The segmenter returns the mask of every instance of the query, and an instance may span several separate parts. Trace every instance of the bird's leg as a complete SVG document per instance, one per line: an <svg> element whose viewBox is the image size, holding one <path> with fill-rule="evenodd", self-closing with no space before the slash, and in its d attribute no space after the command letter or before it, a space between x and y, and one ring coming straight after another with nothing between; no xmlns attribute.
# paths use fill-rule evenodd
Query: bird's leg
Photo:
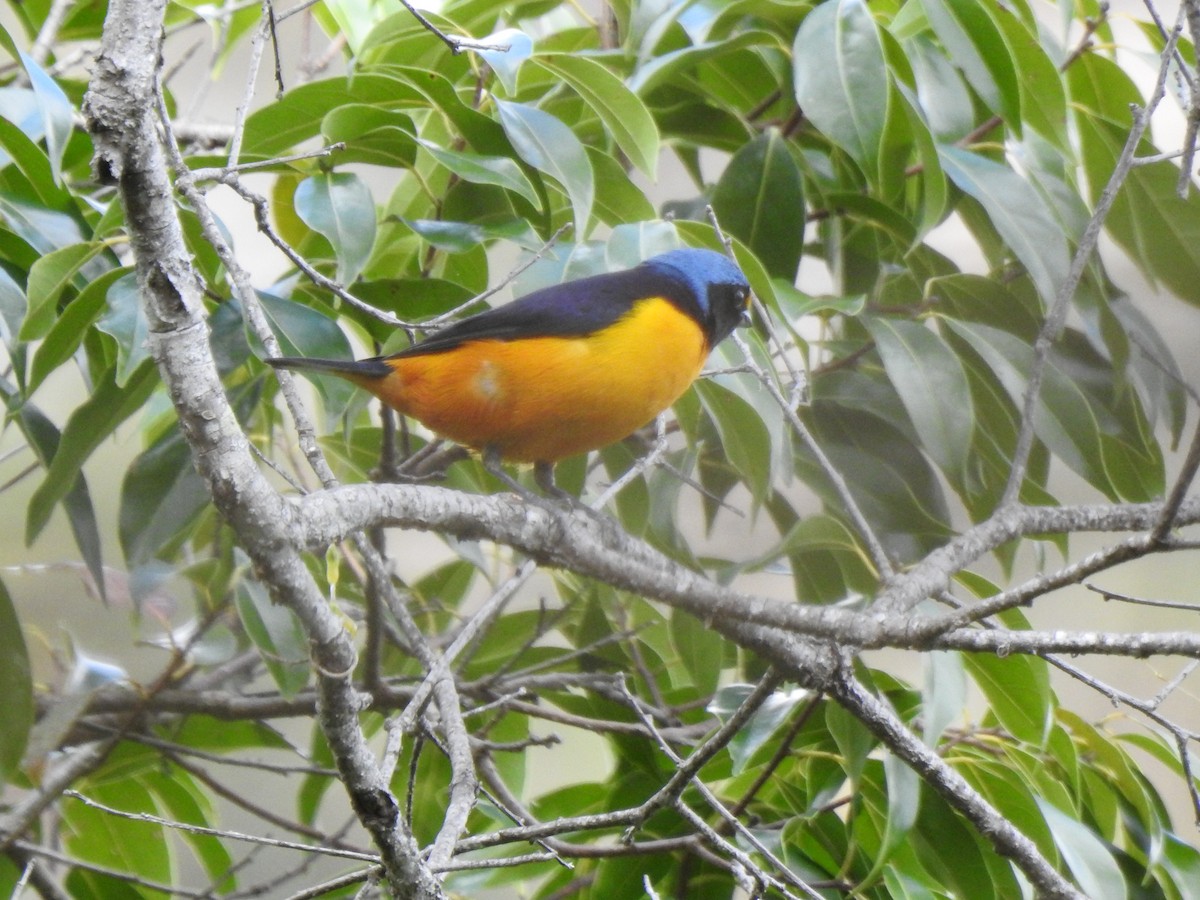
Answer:
<svg viewBox="0 0 1200 900"><path fill-rule="evenodd" d="M548 462L536 462L534 472L535 482L546 495L560 501L572 510L577 510L583 512L604 528L608 534L614 533L614 529L619 532L619 527L616 522L601 510L589 505L571 493L557 486L554 480L553 464Z"/></svg>
<svg viewBox="0 0 1200 900"><path fill-rule="evenodd" d="M557 486L554 477L554 467L553 463L542 461L534 463L534 479L539 488L548 496L562 501L572 506L581 505L581 501L571 493Z"/></svg>
<svg viewBox="0 0 1200 900"><path fill-rule="evenodd" d="M503 469L499 450L493 446L489 446L483 449L482 460L484 469L501 481L505 486L528 502L541 506L545 506L544 498L526 488L513 478Z"/></svg>

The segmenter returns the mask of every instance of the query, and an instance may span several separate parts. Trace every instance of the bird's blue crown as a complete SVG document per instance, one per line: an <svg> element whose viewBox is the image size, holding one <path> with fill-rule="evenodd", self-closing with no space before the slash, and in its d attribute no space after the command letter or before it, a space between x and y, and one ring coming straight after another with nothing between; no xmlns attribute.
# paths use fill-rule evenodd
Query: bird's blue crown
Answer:
<svg viewBox="0 0 1200 900"><path fill-rule="evenodd" d="M738 267L726 256L713 250L698 248L682 248L655 256L645 262L646 266L659 270L687 284L700 306L707 313L709 287L715 284L737 285L749 287L745 277Z"/></svg>

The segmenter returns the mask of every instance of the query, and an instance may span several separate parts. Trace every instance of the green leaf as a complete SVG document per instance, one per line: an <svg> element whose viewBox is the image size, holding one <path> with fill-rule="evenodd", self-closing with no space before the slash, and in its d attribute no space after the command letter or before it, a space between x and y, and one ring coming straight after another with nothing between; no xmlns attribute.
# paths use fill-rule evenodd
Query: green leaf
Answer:
<svg viewBox="0 0 1200 900"><path fill-rule="evenodd" d="M74 106L61 88L37 63L32 57L22 52L20 57L36 96L43 121L43 131L47 146L47 153L56 183L62 181L61 165L65 151L74 129Z"/></svg>
<svg viewBox="0 0 1200 900"><path fill-rule="evenodd" d="M56 304L64 289L75 280L81 268L104 248L103 243L78 243L45 254L35 262L30 270L27 286L28 306L25 319L20 330L20 339L29 341L45 337L53 324L57 311Z"/></svg>
<svg viewBox="0 0 1200 900"><path fill-rule="evenodd" d="M1200 900L1200 850L1173 834L1166 834L1164 841L1164 847L1159 863L1163 870L1171 877L1173 886L1183 900Z"/></svg>
<svg viewBox="0 0 1200 900"><path fill-rule="evenodd" d="M208 796L190 774L173 767L168 770L165 765L162 771L149 772L145 777L146 785L153 795L165 818L203 828L212 828L218 824ZM201 863L207 876L213 880L212 889L226 895L233 893L237 885L233 874L234 860L220 839L213 835L182 831L181 837L191 848L197 861Z"/></svg>
<svg viewBox="0 0 1200 900"><path fill-rule="evenodd" d="M715 426L720 437L725 457L745 481L756 501L764 499L769 491L771 478L771 454L772 446L770 434L761 417L747 402L728 389L709 379L696 381L695 388L703 406Z"/></svg>
<svg viewBox="0 0 1200 900"><path fill-rule="evenodd" d="M473 183L493 185L514 192L536 206L539 200L536 190L518 164L509 158L484 156L480 154L445 149L431 141L418 139L418 143L440 163L460 178Z"/></svg>
<svg viewBox="0 0 1200 900"><path fill-rule="evenodd" d="M961 719L966 707L966 684L964 667L961 655L957 652L941 651L931 651L923 655L924 681L923 698L923 728L922 739L929 747L936 747L940 737L950 724Z"/></svg>
<svg viewBox="0 0 1200 900"><path fill-rule="evenodd" d="M670 614L670 631L672 643L677 654L698 692L706 697L716 689L722 669L722 652L723 640L720 634L706 626L693 616L675 608Z"/></svg>
<svg viewBox="0 0 1200 900"><path fill-rule="evenodd" d="M555 179L564 189L572 204L576 240L582 240L586 235L594 198L594 185L593 174L586 151L571 129L553 115L535 107L496 99L496 103L502 125L518 154L525 162Z"/></svg>
<svg viewBox="0 0 1200 900"><path fill-rule="evenodd" d="M351 358L354 354L349 341L333 319L303 304L264 292L259 292L258 296L270 326L280 344L283 355L343 359ZM340 378L318 375L312 379L330 417L335 418L350 406L355 389L350 383Z"/></svg>
<svg viewBox="0 0 1200 900"><path fill-rule="evenodd" d="M1034 433L1067 465L1109 496L1140 500L1162 482L1162 455L1138 433L1143 425L1137 412L1119 418L1105 401L1105 396L1094 393L1088 379L1104 379L1103 371L1090 371L1078 360L1062 352L1052 354L1044 368L1042 388L1034 412ZM969 343L996 376L1018 409L1022 408L1028 375L1033 365L1033 348L1011 334L985 325L948 320L948 325ZM1098 387L1111 389L1107 382Z"/></svg>
<svg viewBox="0 0 1200 900"><path fill-rule="evenodd" d="M421 220L404 218L400 220L427 242L438 249L457 254L466 253L487 242L502 238L527 247L535 251L541 243L531 231L527 222L522 219L511 219L507 221L484 224L438 220Z"/></svg>
<svg viewBox="0 0 1200 900"><path fill-rule="evenodd" d="M500 80L508 94L513 96L517 91L517 80L520 69L525 60L529 59L533 52L533 41L528 35L516 28L504 29L489 36L489 43L508 46L508 50L482 50L478 53L488 64Z"/></svg>
<svg viewBox="0 0 1200 900"><path fill-rule="evenodd" d="M347 146L334 157L339 164L354 162L408 168L413 166L416 156L416 145L412 135L414 128L412 118L396 111L365 104L347 104L330 111L321 122L322 134L330 144L342 142Z"/></svg>
<svg viewBox="0 0 1200 900"><path fill-rule="evenodd" d="M113 282L133 271L129 267L110 270L91 282L65 307L41 342L37 345L31 366L27 394L33 394L49 375L69 360L75 353L89 332L90 326L98 319L105 307L106 295Z"/></svg>
<svg viewBox="0 0 1200 900"><path fill-rule="evenodd" d="M1200 280L1200 195L1192 189L1185 200L1176 194L1180 171L1172 161L1163 161L1131 168L1105 222L1106 230L1148 277L1163 284L1178 297L1194 305L1200 303L1196 287ZM1083 55L1069 70L1068 79L1075 122L1080 134L1080 153L1089 195L1094 203L1105 188L1131 127L1129 104L1143 102L1128 75L1111 62L1091 53ZM1138 148L1139 155L1151 155L1158 151L1145 139Z"/></svg>
<svg viewBox="0 0 1200 900"><path fill-rule="evenodd" d="M824 134L853 157L868 176L875 174L888 109L889 85L882 47L871 12L862 0L837 0L820 4L805 18L796 35L792 53L795 95L802 111Z"/></svg>
<svg viewBox="0 0 1200 900"><path fill-rule="evenodd" d="M1045 801L1038 802L1061 853L1084 894L1091 900L1127 900L1129 893L1121 870L1105 842L1084 824Z"/></svg>
<svg viewBox="0 0 1200 900"><path fill-rule="evenodd" d="M968 672L987 698L991 709L1003 726L1016 737L1037 747L1043 747L1048 737L1053 715L1053 701L1046 664L1043 660L1021 655L1003 657L979 653L963 655L964 664Z"/></svg>
<svg viewBox="0 0 1200 900"><path fill-rule="evenodd" d="M844 771L853 784L857 784L863 772L869 757L878 742L857 718L836 703L825 703L826 726L842 757L841 764Z"/></svg>
<svg viewBox="0 0 1200 900"><path fill-rule="evenodd" d="M87 401L73 412L68 421L44 479L30 499L26 521L26 541L32 543L44 528L55 505L68 495L75 484L82 465L103 440L107 439L121 422L141 409L149 395L158 384L157 372L151 363L146 362L134 372L124 385L117 385L115 367L106 372Z"/></svg>
<svg viewBox="0 0 1200 900"><path fill-rule="evenodd" d="M920 806L921 782L916 772L891 752L882 757L887 787L886 818L881 845L875 856L871 870L862 880L866 884L872 883L885 868L890 866L893 857L906 840L916 822Z"/></svg>
<svg viewBox="0 0 1200 900"><path fill-rule="evenodd" d="M779 131L773 128L743 146L728 163L713 192L712 206L723 229L737 237L752 250L772 277L794 282L803 250L806 212L801 172Z"/></svg>
<svg viewBox="0 0 1200 900"><path fill-rule="evenodd" d="M85 236L78 220L73 216L67 213L26 202L0 192L0 221L9 231L42 255L85 242ZM9 246L2 248L6 259L13 251L12 240L9 236L4 242Z"/></svg>
<svg viewBox="0 0 1200 900"><path fill-rule="evenodd" d="M974 414L969 382L958 357L936 334L919 322L871 317L866 321L888 375L913 423L922 444L941 468L953 479L960 479L965 471L971 453L974 430Z"/></svg>
<svg viewBox="0 0 1200 900"><path fill-rule="evenodd" d="M290 87L282 98L255 111L247 118L243 141L243 155L267 158L280 155L298 144L319 134L323 120L330 111L346 105L355 103L386 108L415 104L419 94L411 88L406 88L394 78L377 73L356 73L353 78L342 76Z"/></svg>
<svg viewBox="0 0 1200 900"><path fill-rule="evenodd" d="M856 473L849 486L862 510L896 558L914 559L943 542L949 533L950 516L935 472L909 436L873 413L858 411L844 402L826 397L823 379L813 385L820 390L810 411L821 445L839 471ZM805 451L798 453L798 473L819 492L830 509L840 509L842 500L829 487L824 475Z"/></svg>
<svg viewBox="0 0 1200 900"><path fill-rule="evenodd" d="M292 696L307 684L310 669L307 638L296 614L284 605L274 603L263 586L254 581L243 579L237 585L236 604L239 616L248 636L262 654L264 663L281 692L286 696Z"/></svg>
<svg viewBox="0 0 1200 900"><path fill-rule="evenodd" d="M4 583L0 580L0 720L5 724L0 730L0 790L4 787L17 770L23 756L34 717L33 685L27 650L24 640L21 625L11 598Z"/></svg>
<svg viewBox="0 0 1200 900"><path fill-rule="evenodd" d="M659 135L657 125L642 100L605 66L586 57L561 54L543 54L535 57L533 61L567 83L597 115L618 146L636 167L652 179L655 179L659 152Z"/></svg>
<svg viewBox="0 0 1200 900"><path fill-rule="evenodd" d="M707 42L664 53L639 66L630 77L627 82L630 89L642 97L647 97L657 88L688 71L714 59L746 47L765 44L769 46L778 45L778 38L769 32L760 30L747 30L724 40Z"/></svg>
<svg viewBox="0 0 1200 900"><path fill-rule="evenodd" d="M943 888L943 892L936 895L975 900L1005 900L1022 896L1021 888L1013 876L1011 866L1001 861L979 833L967 826L961 816L949 808L942 798L927 790L923 795L917 826L910 835L915 855Z"/></svg>
<svg viewBox="0 0 1200 900"><path fill-rule="evenodd" d="M952 143L964 137L977 125L970 94L952 63L927 33L923 32L903 42L904 51L911 64L916 81L916 92L921 114L936 140L946 143Z"/></svg>
<svg viewBox="0 0 1200 900"><path fill-rule="evenodd" d="M135 568L153 559L161 548L175 541L187 531L197 515L208 505L209 497L205 483L194 468L189 447L176 426L135 459L128 468L122 481L119 518L119 538L129 568Z"/></svg>
<svg viewBox="0 0 1200 900"><path fill-rule="evenodd" d="M149 356L147 345L149 326L141 304L136 273L129 272L111 284L106 294L106 311L97 322L97 327L114 338L117 346L117 385L123 387L131 375Z"/></svg>
<svg viewBox="0 0 1200 900"><path fill-rule="evenodd" d="M73 479L63 499L63 503L77 546L102 599L107 600L99 530L87 483L82 473L78 473ZM33 404L22 400L20 396L4 389L4 382L0 381L0 390L12 416L42 465L48 468L58 449L61 435L54 423Z"/></svg>
<svg viewBox="0 0 1200 900"><path fill-rule="evenodd" d="M803 689L773 692L731 741L728 748L732 759L734 774L744 771L755 755L778 731L791 716L798 705L809 701L810 693ZM707 709L724 721L728 719L755 688L751 684L733 684L721 688L714 696Z"/></svg>
<svg viewBox="0 0 1200 900"><path fill-rule="evenodd" d="M981 8L988 12L993 22L1000 30L1017 71L1020 102L1021 124L1013 126L1018 135L1025 126L1033 129L1049 141L1059 150L1067 154L1071 153L1067 130L1067 107L1063 78L1033 29L1008 6L982 4Z"/></svg>
<svg viewBox="0 0 1200 900"><path fill-rule="evenodd" d="M1066 278L1070 262L1069 249L1061 227L1049 212L1041 196L1013 169L957 147L941 145L939 154L947 174L958 187L981 203L997 231L1028 272L1046 305L1052 303Z"/></svg>
<svg viewBox="0 0 1200 900"><path fill-rule="evenodd" d="M594 173L596 192L594 211L597 218L609 227L618 227L623 224L644 222L656 218L655 208L642 189L635 185L618 160L613 156L594 147L588 147L587 152Z"/></svg>
<svg viewBox="0 0 1200 900"><path fill-rule="evenodd" d="M983 6L975 0L921 0L929 22L951 59L962 71L969 83L993 112L1003 117L1007 125L1019 136L1022 129L1022 117L1020 84L1016 67L1002 33Z"/></svg>
<svg viewBox="0 0 1200 900"><path fill-rule="evenodd" d="M21 324L25 317L27 306L27 299L21 287L12 277L5 268L0 267L0 338L7 344L11 344L19 332Z"/></svg>
<svg viewBox="0 0 1200 900"><path fill-rule="evenodd" d="M352 173L333 173L313 176L302 181L296 189L294 196L295 210L304 223L327 238L332 245L338 261L337 280L344 285L352 283L361 273L369 257L376 237L376 210L369 188L360 177Z"/></svg>
<svg viewBox="0 0 1200 900"><path fill-rule="evenodd" d="M39 201L49 208L63 208L70 200L70 193L56 183L56 177L46 153L36 142L43 134L42 122L37 110L35 95L30 91L10 87L0 90L0 168L6 167L10 162L15 164L36 194ZM21 119L20 101L12 102L14 97L30 98L30 103L37 118L37 124Z"/></svg>

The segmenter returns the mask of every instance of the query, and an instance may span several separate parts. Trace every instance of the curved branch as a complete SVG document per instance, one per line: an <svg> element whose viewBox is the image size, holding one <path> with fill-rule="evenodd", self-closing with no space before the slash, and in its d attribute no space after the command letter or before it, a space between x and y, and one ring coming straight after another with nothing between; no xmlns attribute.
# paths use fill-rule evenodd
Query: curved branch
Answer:
<svg viewBox="0 0 1200 900"><path fill-rule="evenodd" d="M767 627L862 648L952 646L994 650L1001 641L963 628L962 612L934 618L901 616L924 599L948 589L953 575L1012 539L1030 534L1102 531L1138 531L1154 527L1164 504L1011 507L928 555L918 566L892 579L869 614L839 607L808 606L733 590L687 568L640 541L587 515L528 506L514 496L476 496L431 486L350 485L294 499L298 539L311 548L322 548L356 529L378 525L434 530L465 539L494 540L522 551L544 564L564 568L663 602L696 616L739 643L747 639L746 627ZM1186 634L1138 635L1135 649L1121 650L1121 640L1133 647L1131 636L1094 634L1090 636L1002 632L1006 648L1014 652L1171 653L1200 656L1200 637ZM1178 525L1200 522L1199 496L1181 504L1175 520ZM1165 547L1148 539L1133 546L1132 555L1143 555Z"/></svg>
<svg viewBox="0 0 1200 900"><path fill-rule="evenodd" d="M372 756L358 722L359 697L349 676L357 659L353 643L308 572L299 551L290 542L294 509L277 494L258 470L247 441L227 401L208 344L208 332L202 316L201 287L188 256L174 205L163 152L156 131L156 69L160 59L164 0L113 0L109 7L102 45L84 107L96 147L95 166L100 181L118 184L136 260L139 287L150 328L148 344L179 416L180 426L219 511L231 525L273 598L295 611L308 634L317 675L319 718L357 815L370 832L381 852L392 891L399 897L434 898L443 896L439 883L421 860L414 838L403 831L398 807Z"/></svg>

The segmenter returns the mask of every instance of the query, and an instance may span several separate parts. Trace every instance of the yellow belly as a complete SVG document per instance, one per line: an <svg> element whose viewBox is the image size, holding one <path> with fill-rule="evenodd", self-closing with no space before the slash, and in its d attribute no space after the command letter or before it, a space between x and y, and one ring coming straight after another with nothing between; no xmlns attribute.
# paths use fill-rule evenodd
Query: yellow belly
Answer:
<svg viewBox="0 0 1200 900"><path fill-rule="evenodd" d="M544 337L507 341L471 341L449 351L392 359L395 375L365 386L398 411L416 418L439 435L477 449L494 446L506 460L551 462L610 444L640 428L673 403L697 376L709 351L698 324L667 301L654 299L641 302L616 324L586 337Z"/></svg>

